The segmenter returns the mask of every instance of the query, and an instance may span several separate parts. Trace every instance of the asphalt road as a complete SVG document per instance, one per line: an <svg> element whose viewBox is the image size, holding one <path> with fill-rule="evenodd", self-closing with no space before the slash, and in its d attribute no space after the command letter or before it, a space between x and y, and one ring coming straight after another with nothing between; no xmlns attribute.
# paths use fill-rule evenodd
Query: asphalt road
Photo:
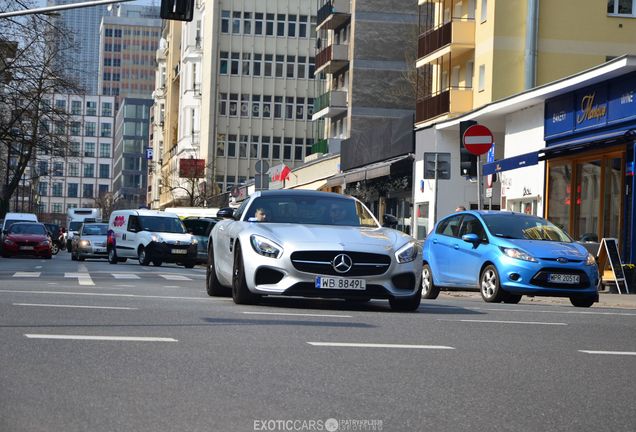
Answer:
<svg viewBox="0 0 636 432"><path fill-rule="evenodd" d="M492 305L457 297L424 302L417 313L393 313L384 301L355 306L339 301L269 299L259 306L237 306L228 298L209 298L204 291L204 270L165 265L159 268L139 266L136 261L112 266L103 261L72 262L68 253L62 252L51 260L0 258L0 431L154 431L355 430L413 431L634 431L636 427L636 310L594 308L581 310L570 306L538 304ZM324 421L336 418L338 430Z"/></svg>

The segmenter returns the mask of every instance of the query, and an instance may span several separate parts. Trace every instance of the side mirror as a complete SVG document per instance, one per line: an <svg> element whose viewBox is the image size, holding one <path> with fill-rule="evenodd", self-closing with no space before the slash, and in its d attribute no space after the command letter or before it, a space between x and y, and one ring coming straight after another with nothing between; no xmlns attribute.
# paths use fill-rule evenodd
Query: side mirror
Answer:
<svg viewBox="0 0 636 432"><path fill-rule="evenodd" d="M384 214L383 219L383 227L393 228L397 227L398 223L398 219L394 216L390 214Z"/></svg>
<svg viewBox="0 0 636 432"><path fill-rule="evenodd" d="M79 232L78 231L74 231L72 232L73 236L78 236L79 234Z"/></svg>
<svg viewBox="0 0 636 432"><path fill-rule="evenodd" d="M234 209L229 207L225 208L221 208L217 213L217 217L218 217L226 219L234 219Z"/></svg>
<svg viewBox="0 0 636 432"><path fill-rule="evenodd" d="M472 234L466 234L462 236L462 240L468 243L471 243L476 246L478 244L482 241L481 240L476 234L470 233Z"/></svg>

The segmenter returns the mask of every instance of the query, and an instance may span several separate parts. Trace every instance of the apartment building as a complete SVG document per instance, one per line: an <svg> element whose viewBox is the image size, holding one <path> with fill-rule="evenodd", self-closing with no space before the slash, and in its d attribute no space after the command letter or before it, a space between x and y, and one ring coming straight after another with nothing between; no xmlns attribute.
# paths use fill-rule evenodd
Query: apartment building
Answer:
<svg viewBox="0 0 636 432"><path fill-rule="evenodd" d="M33 201L40 220L61 223L65 222L67 209L81 207L94 207L97 198L112 191L113 157L113 122L114 96L70 95L55 94L46 102L58 110L70 113L69 123L43 124L49 131L65 136L68 141L67 148L56 152L46 150L37 153L32 169L36 172L32 175L35 194Z"/></svg>
<svg viewBox="0 0 636 432"><path fill-rule="evenodd" d="M161 21L158 7L131 5L111 6L111 14L102 18L100 29L98 88L99 94L116 96L116 111L123 97L144 98L149 98L154 90L155 76L155 57L161 35Z"/></svg>
<svg viewBox="0 0 636 432"><path fill-rule="evenodd" d="M166 61L168 46L167 41L163 35L168 27L164 24L162 35L156 55L157 68L155 74L155 90L152 95L153 103L151 108L150 125L150 146L152 149L152 157L148 159L148 176L147 195L149 204L152 209L160 209L160 199L161 169L163 162L164 136L166 93L167 80Z"/></svg>
<svg viewBox="0 0 636 432"><path fill-rule="evenodd" d="M149 145L150 113L153 103L153 99L123 98L115 119L113 187L115 199L121 201L121 205L127 208L136 208L147 205L147 184L148 174L147 151Z"/></svg>
<svg viewBox="0 0 636 432"><path fill-rule="evenodd" d="M201 78L201 116L199 145L194 147L205 160L207 180L217 192L224 192L254 177L256 161L265 160L271 166L283 163L292 168L301 164L306 156L311 154L314 141L311 120L317 84L314 78L315 60L315 29L317 4L316 0L264 1L236 0L202 1L200 2L203 36Z"/></svg>

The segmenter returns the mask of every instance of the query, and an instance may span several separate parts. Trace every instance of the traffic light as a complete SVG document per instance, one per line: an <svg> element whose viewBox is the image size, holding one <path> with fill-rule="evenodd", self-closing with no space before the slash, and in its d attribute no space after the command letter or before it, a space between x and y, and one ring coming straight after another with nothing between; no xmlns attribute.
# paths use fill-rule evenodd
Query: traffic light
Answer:
<svg viewBox="0 0 636 432"><path fill-rule="evenodd" d="M161 0L160 17L167 20L188 21L192 21L194 8L194 0Z"/></svg>
<svg viewBox="0 0 636 432"><path fill-rule="evenodd" d="M477 156L472 154L466 150L463 144L463 136L466 129L471 126L478 123L475 121L470 120L466 121L460 121L460 134L459 138L460 142L460 175L466 177L477 177Z"/></svg>
<svg viewBox="0 0 636 432"><path fill-rule="evenodd" d="M450 172L451 160L451 153L428 153L424 153L424 179L436 179L435 170L437 164L437 180L448 180L451 176Z"/></svg>

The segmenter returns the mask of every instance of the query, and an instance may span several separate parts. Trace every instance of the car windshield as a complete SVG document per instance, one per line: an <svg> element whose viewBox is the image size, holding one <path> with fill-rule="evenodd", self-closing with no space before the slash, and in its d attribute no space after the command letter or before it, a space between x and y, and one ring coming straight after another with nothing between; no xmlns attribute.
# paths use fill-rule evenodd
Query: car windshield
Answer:
<svg viewBox="0 0 636 432"><path fill-rule="evenodd" d="M86 236L87 235L100 235L104 236L107 234L108 226L107 224L91 224L89 225L84 225L82 231L82 235Z"/></svg>
<svg viewBox="0 0 636 432"><path fill-rule="evenodd" d="M69 225L69 231L78 231L83 223L83 221L71 221Z"/></svg>
<svg viewBox="0 0 636 432"><path fill-rule="evenodd" d="M9 229L9 234L29 234L42 235L46 235L46 231L43 225L38 224L34 223L14 223Z"/></svg>
<svg viewBox="0 0 636 432"><path fill-rule="evenodd" d="M176 217L144 216L139 216L139 225L141 230L145 231L167 233L177 233L181 234L186 232L181 220Z"/></svg>
<svg viewBox="0 0 636 432"><path fill-rule="evenodd" d="M20 220L15 220L7 219L5 225L5 229L7 229L16 223L33 223L35 222Z"/></svg>
<svg viewBox="0 0 636 432"><path fill-rule="evenodd" d="M288 223L367 227L379 228L379 226L375 219L363 205L357 201L348 198L302 195L279 195L277 196L261 196L252 202L246 214L245 220L276 223Z"/></svg>
<svg viewBox="0 0 636 432"><path fill-rule="evenodd" d="M183 223L187 230L196 236L205 236L209 235L210 229L214 226L216 222L211 220L203 219L187 219L183 221Z"/></svg>
<svg viewBox="0 0 636 432"><path fill-rule="evenodd" d="M572 242L572 239L562 230L547 220L534 216L516 214L502 213L500 214L486 214L482 216L489 230L494 236L503 238L566 242Z"/></svg>

